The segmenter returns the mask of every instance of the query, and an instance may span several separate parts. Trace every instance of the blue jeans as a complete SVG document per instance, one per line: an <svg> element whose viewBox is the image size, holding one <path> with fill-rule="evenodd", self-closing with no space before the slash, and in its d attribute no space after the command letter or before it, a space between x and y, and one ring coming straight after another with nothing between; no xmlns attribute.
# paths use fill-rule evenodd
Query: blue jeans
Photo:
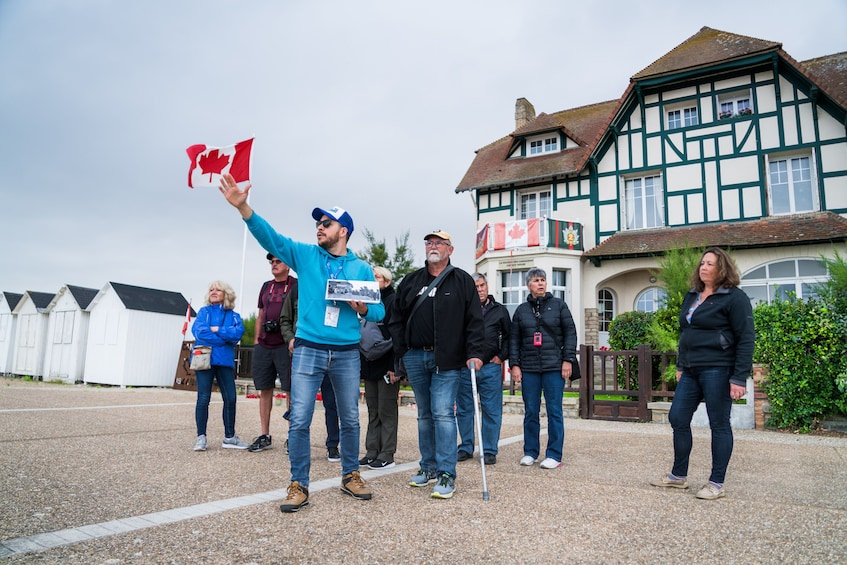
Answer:
<svg viewBox="0 0 847 565"><path fill-rule="evenodd" d="M711 432L712 469L709 480L720 484L724 482L726 472L733 448L733 436L730 420L732 403L729 382L731 367L716 367L714 368L692 368L684 369L675 391L668 417L673 430L674 462L672 472L676 477L686 477L688 473L689 459L692 448L692 434L690 425L694 414L701 401L705 401Z"/></svg>
<svg viewBox="0 0 847 565"><path fill-rule="evenodd" d="M340 447L343 476L359 469L358 457L360 437L358 406L360 391L360 362L358 349L337 351L317 349L301 345L293 351L292 370L291 410L289 432L289 455L291 470L291 481L298 481L303 487L308 487L311 462L310 427L314 413L316 395L325 377L329 378L333 386L340 424Z"/></svg>
<svg viewBox="0 0 847 565"><path fill-rule="evenodd" d="M214 365L208 370L199 370L195 372L198 395L195 410L195 416L197 435L206 435L208 418L208 411L212 392L213 380L216 380L224 403L222 414L225 434L226 438L234 437L235 433L236 405L236 393L234 368Z"/></svg>
<svg viewBox="0 0 847 565"><path fill-rule="evenodd" d="M564 421L562 404L565 381L562 376L561 369L552 371L536 372L522 372L521 387L525 411L523 424L524 432L524 455L530 456L537 459L540 454L540 408L542 391L544 396L548 425L548 437L546 453L546 457L561 462L563 453L564 431Z"/></svg>
<svg viewBox="0 0 847 565"><path fill-rule="evenodd" d="M482 426L482 448L484 454L497 455L502 419L503 402L502 389L502 365L486 362L480 370L476 372L477 388L480 401L480 407ZM456 401L456 417L460 438L458 450L472 455L474 448L474 416L473 393L469 369L463 369L459 385Z"/></svg>
<svg viewBox="0 0 847 565"><path fill-rule="evenodd" d="M340 439L339 421L334 390L328 374L323 380L320 387L325 414L325 420L327 433L326 448L334 447L338 448Z"/></svg>
<svg viewBox="0 0 847 565"><path fill-rule="evenodd" d="M456 475L457 452L456 447L457 432L454 408L461 371L457 369L438 372L435 365L434 352L427 352L420 349L411 349L403 357L408 378L414 392L418 415L418 430L419 448L421 455L420 467L426 471Z"/></svg>

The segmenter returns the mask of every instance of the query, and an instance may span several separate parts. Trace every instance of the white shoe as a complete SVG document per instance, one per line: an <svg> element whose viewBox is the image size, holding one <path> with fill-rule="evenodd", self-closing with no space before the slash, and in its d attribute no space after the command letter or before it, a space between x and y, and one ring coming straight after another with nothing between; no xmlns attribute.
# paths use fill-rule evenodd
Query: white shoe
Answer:
<svg viewBox="0 0 847 565"><path fill-rule="evenodd" d="M535 458L532 457L527 455L521 458L520 462L519 462L521 466L531 466L536 462Z"/></svg>
<svg viewBox="0 0 847 565"><path fill-rule="evenodd" d="M206 435L199 435L195 443L193 450L196 451L206 451L207 447L207 440Z"/></svg>
<svg viewBox="0 0 847 565"><path fill-rule="evenodd" d="M562 463L554 459L550 458L546 458L545 460L541 462L540 467L546 469L553 469L561 467Z"/></svg>

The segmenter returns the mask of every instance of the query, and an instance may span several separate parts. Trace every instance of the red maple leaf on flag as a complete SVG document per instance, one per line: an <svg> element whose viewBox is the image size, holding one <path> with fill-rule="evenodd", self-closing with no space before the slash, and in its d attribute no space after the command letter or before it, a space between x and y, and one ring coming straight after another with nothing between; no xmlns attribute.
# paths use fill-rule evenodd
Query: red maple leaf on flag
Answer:
<svg viewBox="0 0 847 565"><path fill-rule="evenodd" d="M217 149L216 149L201 157L198 161L198 165L202 168L203 174L210 174L209 182L212 182L212 174L221 174L223 168L229 165L230 157L224 154L222 156Z"/></svg>
<svg viewBox="0 0 847 565"><path fill-rule="evenodd" d="M521 228L519 224L515 223L509 231L508 234L509 238L516 240L521 238L526 232Z"/></svg>

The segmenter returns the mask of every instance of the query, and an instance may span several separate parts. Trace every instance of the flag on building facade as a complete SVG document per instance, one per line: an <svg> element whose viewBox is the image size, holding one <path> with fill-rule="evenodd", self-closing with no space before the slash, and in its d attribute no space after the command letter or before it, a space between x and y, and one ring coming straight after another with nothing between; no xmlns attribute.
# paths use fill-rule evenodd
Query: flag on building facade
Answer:
<svg viewBox="0 0 847 565"><path fill-rule="evenodd" d="M532 219L512 221L494 224L494 242L493 249L497 250L502 249L523 248L527 247L540 246L539 218Z"/></svg>
<svg viewBox="0 0 847 565"><path fill-rule="evenodd" d="M476 235L476 247L475 258L478 259L488 250L488 234L489 232L488 227L488 223Z"/></svg>
<svg viewBox="0 0 847 565"><path fill-rule="evenodd" d="M222 174L230 173L237 183L250 180L251 155L253 138L225 147L211 147L201 144L190 146L186 150L191 163L188 175L188 184L190 188L210 186L218 187Z"/></svg>
<svg viewBox="0 0 847 565"><path fill-rule="evenodd" d="M583 250L582 237L582 225L579 223L560 220L548 219L548 237L547 246L551 247L574 250Z"/></svg>

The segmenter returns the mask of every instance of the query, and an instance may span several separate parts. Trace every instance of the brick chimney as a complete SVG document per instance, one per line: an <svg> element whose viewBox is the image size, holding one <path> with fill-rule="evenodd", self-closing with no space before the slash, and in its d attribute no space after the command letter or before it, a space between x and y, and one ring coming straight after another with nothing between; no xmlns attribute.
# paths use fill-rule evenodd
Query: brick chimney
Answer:
<svg viewBox="0 0 847 565"><path fill-rule="evenodd" d="M515 111L515 121L516 125L515 129L517 130L526 125L535 119L536 115L534 107L526 98L520 98L516 100Z"/></svg>

